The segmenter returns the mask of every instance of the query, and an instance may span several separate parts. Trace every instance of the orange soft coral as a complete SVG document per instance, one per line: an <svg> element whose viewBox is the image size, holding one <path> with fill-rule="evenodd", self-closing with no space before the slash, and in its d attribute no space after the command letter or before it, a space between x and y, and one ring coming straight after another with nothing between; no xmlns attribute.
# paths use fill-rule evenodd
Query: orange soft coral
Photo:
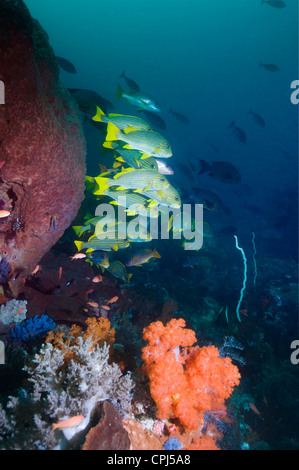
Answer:
<svg viewBox="0 0 299 470"><path fill-rule="evenodd" d="M157 417L161 419L177 418L185 428L189 430L196 429L205 411L220 409L225 410L224 402L232 393L234 386L238 385L240 377L237 367L233 365L230 358L220 358L218 349L213 346L200 348L192 347L196 340L194 331L185 328L185 321L181 319L173 319L164 327L161 322L154 322L144 329L143 338L148 341L149 345L142 349L142 358L144 362L144 369L150 380L150 391L158 409Z"/></svg>
<svg viewBox="0 0 299 470"><path fill-rule="evenodd" d="M74 347L78 342L78 337L81 336L86 340L92 341L92 346L101 345L105 342L110 346L112 346L115 340L115 330L111 326L109 320L101 317L99 318L91 317L86 320L87 327L84 333L82 333L82 328L77 325L73 324L67 334L64 332L59 332L55 334L52 331L48 333L45 342L47 343L51 342L55 348L57 348L63 351L65 355L65 359L68 360L73 359L74 355Z"/></svg>

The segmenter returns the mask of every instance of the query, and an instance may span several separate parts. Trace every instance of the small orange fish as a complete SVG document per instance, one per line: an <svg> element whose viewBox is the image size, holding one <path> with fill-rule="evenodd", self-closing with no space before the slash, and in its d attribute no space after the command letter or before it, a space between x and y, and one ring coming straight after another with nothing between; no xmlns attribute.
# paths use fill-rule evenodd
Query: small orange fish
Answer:
<svg viewBox="0 0 299 470"><path fill-rule="evenodd" d="M97 283L102 282L103 279L101 275L99 275L95 276L92 280L92 282Z"/></svg>
<svg viewBox="0 0 299 470"><path fill-rule="evenodd" d="M249 403L249 405L252 411L254 411L257 415L261 416L261 414L257 408L253 403Z"/></svg>
<svg viewBox="0 0 299 470"><path fill-rule="evenodd" d="M40 269L40 265L37 265L34 270L33 270L31 274L33 275L37 273Z"/></svg>
<svg viewBox="0 0 299 470"><path fill-rule="evenodd" d="M82 253L78 253L76 254L70 258L72 259L70 260L82 259L86 257L86 254Z"/></svg>
<svg viewBox="0 0 299 470"><path fill-rule="evenodd" d="M96 302L87 302L87 306L88 305L94 308L100 307L98 306L100 305Z"/></svg>
<svg viewBox="0 0 299 470"><path fill-rule="evenodd" d="M101 308L108 311L109 309L110 311L110 307L106 305L101 305L100 308Z"/></svg>
<svg viewBox="0 0 299 470"><path fill-rule="evenodd" d="M24 310L24 306L23 308L21 308L17 311L15 315L19 314L20 313Z"/></svg>
<svg viewBox="0 0 299 470"><path fill-rule="evenodd" d="M84 417L83 415L80 415L73 417L53 424L53 431L56 429L63 429L71 427L75 427L77 426L83 421Z"/></svg>
<svg viewBox="0 0 299 470"><path fill-rule="evenodd" d="M108 302L108 304L114 303L120 298L117 296L115 296L111 298Z"/></svg>
<svg viewBox="0 0 299 470"><path fill-rule="evenodd" d="M4 218L9 216L10 215L10 211L4 210L0 210L0 218Z"/></svg>
<svg viewBox="0 0 299 470"><path fill-rule="evenodd" d="M94 289L90 289L86 292L86 296L87 295L91 293L94 292Z"/></svg>
<svg viewBox="0 0 299 470"><path fill-rule="evenodd" d="M62 272L62 267L59 267L59 271L58 280L59 282L61 280Z"/></svg>

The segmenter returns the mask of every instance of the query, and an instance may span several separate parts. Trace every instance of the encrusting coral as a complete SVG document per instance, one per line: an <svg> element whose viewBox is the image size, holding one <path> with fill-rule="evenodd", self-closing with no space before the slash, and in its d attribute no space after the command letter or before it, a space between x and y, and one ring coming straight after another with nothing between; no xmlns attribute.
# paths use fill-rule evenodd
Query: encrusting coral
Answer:
<svg viewBox="0 0 299 470"><path fill-rule="evenodd" d="M172 319L165 327L160 321L152 323L144 330L143 338L150 344L142 350L142 358L144 362L143 368L150 380L150 391L158 409L157 415L159 419L177 418L186 430L193 430L197 428L206 411L215 410L225 411L225 401L231 394L235 386L239 384L240 375L237 367L233 365L229 357L220 358L218 349L214 346L203 347L193 346L196 341L195 332L185 328L185 321L181 319Z"/></svg>

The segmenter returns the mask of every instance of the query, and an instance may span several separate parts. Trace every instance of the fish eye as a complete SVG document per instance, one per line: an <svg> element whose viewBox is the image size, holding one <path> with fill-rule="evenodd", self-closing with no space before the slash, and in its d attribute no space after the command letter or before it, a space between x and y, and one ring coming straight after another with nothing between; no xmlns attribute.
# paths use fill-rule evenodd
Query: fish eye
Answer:
<svg viewBox="0 0 299 470"><path fill-rule="evenodd" d="M179 201L179 198L177 197L174 198L176 199L174 200Z"/></svg>
<svg viewBox="0 0 299 470"><path fill-rule="evenodd" d="M3 255L6 256L7 254L6 250L5 252L4 250Z"/></svg>

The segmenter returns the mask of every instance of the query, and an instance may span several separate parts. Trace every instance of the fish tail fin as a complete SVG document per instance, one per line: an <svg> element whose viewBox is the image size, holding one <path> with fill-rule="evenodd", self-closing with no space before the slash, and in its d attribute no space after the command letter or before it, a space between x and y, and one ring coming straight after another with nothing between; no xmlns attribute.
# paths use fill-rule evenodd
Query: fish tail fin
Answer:
<svg viewBox="0 0 299 470"><path fill-rule="evenodd" d="M76 234L77 235L80 237L82 233L82 226L74 226L72 227Z"/></svg>
<svg viewBox="0 0 299 470"><path fill-rule="evenodd" d="M116 93L114 97L116 99L122 98L123 94L123 90L121 86L119 85L118 85Z"/></svg>
<svg viewBox="0 0 299 470"><path fill-rule="evenodd" d="M121 75L120 74L119 78L125 78L125 71L123 71Z"/></svg>
<svg viewBox="0 0 299 470"><path fill-rule="evenodd" d="M201 168L198 174L200 175L205 173L209 171L211 169L211 165L207 162L204 160L200 160Z"/></svg>
<svg viewBox="0 0 299 470"><path fill-rule="evenodd" d="M78 250L78 252L81 251L83 243L83 241L81 241L75 240L74 242Z"/></svg>
<svg viewBox="0 0 299 470"><path fill-rule="evenodd" d="M152 254L153 257L156 258L161 258L161 256L158 252L157 249L154 249L153 253Z"/></svg>
<svg viewBox="0 0 299 470"><path fill-rule="evenodd" d="M114 141L119 139L120 130L111 122L108 122L107 131L106 141Z"/></svg>
<svg viewBox="0 0 299 470"><path fill-rule="evenodd" d="M105 113L97 106L97 111L96 115L92 118L92 120L102 122L106 122L104 121L103 121L103 117L105 117Z"/></svg>
<svg viewBox="0 0 299 470"><path fill-rule="evenodd" d="M98 186L97 188L94 192L95 195L103 195L105 191L105 190L109 188L108 183L107 185L108 178L106 178L102 176L99 176L95 178L96 182Z"/></svg>

